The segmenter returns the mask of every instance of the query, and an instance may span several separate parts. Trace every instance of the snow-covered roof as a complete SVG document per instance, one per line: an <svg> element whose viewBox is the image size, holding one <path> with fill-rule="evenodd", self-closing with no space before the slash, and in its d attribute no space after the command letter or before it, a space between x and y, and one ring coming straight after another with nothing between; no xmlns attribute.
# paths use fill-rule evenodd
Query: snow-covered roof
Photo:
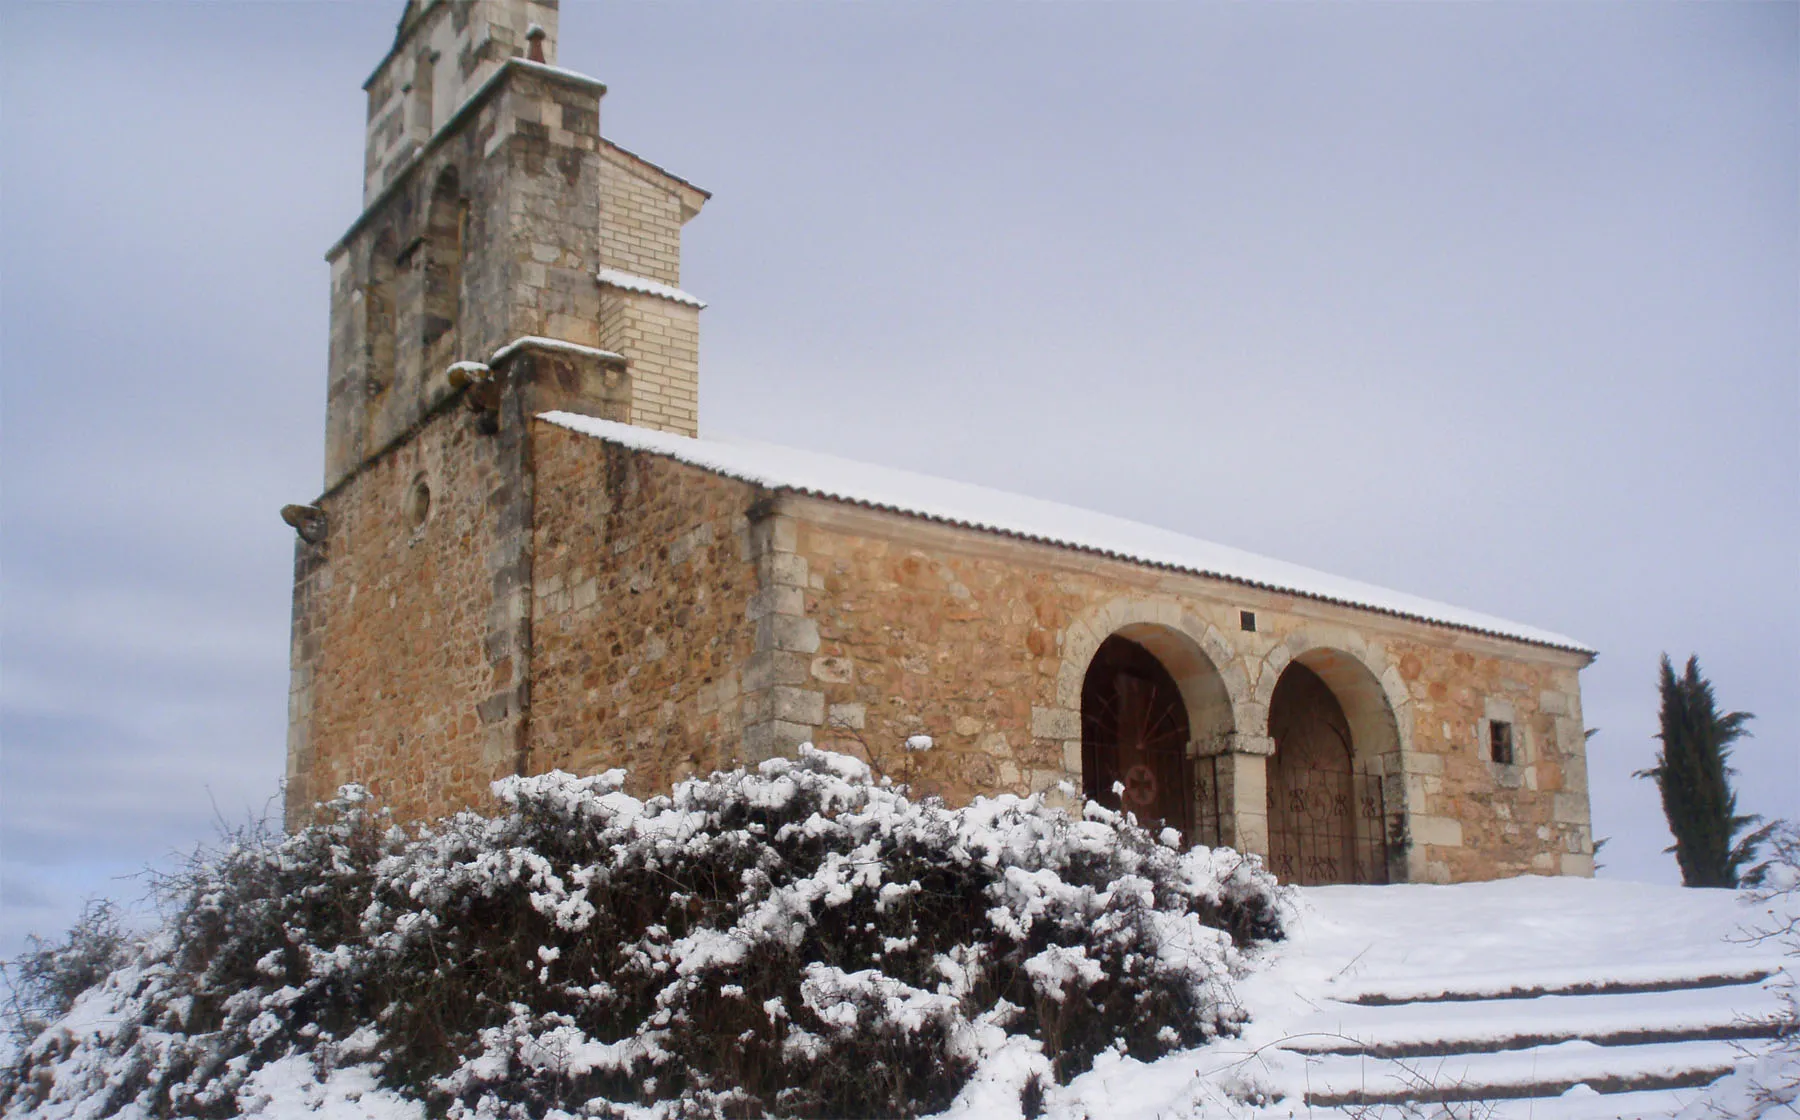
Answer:
<svg viewBox="0 0 1800 1120"><path fill-rule="evenodd" d="M540 418L573 431L676 460L771 489L818 496L1243 584L1544 646L1591 654L1593 648L1560 634L1270 558L1152 526L1059 503L803 450L756 443L703 440L561 411L545 413Z"/></svg>

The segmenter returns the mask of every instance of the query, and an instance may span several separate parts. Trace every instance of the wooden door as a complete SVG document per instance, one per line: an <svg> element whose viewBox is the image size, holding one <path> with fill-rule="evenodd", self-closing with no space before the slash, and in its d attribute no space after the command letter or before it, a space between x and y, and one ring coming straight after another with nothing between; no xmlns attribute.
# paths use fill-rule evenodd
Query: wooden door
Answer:
<svg viewBox="0 0 1800 1120"><path fill-rule="evenodd" d="M1153 654L1130 640L1114 636L1100 646L1084 680L1082 707L1084 792L1088 798L1110 808L1130 811L1146 828L1174 827L1185 841L1191 837L1193 801L1191 768L1187 753L1190 736L1185 703L1174 680Z"/></svg>

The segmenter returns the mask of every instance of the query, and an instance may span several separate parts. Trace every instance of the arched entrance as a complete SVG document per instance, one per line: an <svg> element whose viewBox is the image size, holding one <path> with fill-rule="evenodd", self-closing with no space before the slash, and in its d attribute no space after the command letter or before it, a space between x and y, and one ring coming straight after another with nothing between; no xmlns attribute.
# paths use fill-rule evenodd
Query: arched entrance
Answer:
<svg viewBox="0 0 1800 1120"><path fill-rule="evenodd" d="M1193 834L1194 792L1188 748L1191 736L1186 704L1177 682L1154 654L1136 642L1116 634L1099 645L1084 678L1081 703L1083 780L1085 797L1109 808L1130 811L1147 828L1174 827L1187 841Z"/></svg>
<svg viewBox="0 0 1800 1120"><path fill-rule="evenodd" d="M1270 869L1284 882L1302 885L1387 882L1385 809L1379 779L1359 766L1359 744L1339 697L1319 673L1296 660L1284 669L1271 697L1269 730L1276 746L1267 769Z"/></svg>

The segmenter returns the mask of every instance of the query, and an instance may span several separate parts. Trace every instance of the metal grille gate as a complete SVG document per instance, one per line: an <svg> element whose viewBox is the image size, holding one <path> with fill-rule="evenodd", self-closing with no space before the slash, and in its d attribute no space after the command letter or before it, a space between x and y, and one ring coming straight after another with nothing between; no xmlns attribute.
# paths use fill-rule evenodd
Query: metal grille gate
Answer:
<svg viewBox="0 0 1800 1120"><path fill-rule="evenodd" d="M1387 884L1390 880L1389 861L1391 837L1398 836L1402 822L1388 818L1383 780L1377 774L1333 772L1329 782L1309 788L1298 787L1287 789L1287 804L1269 804L1269 868L1282 882L1309 885L1336 883ZM1194 817L1193 842L1217 847L1222 841L1227 810L1219 775L1219 755L1193 760Z"/></svg>

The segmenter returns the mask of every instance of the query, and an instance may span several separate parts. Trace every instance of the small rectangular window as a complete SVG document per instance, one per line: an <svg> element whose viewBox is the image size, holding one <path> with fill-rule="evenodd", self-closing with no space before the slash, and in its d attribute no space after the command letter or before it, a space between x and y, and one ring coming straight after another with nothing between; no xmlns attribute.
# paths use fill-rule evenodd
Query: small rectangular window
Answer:
<svg viewBox="0 0 1800 1120"><path fill-rule="evenodd" d="M1256 614L1252 611L1240 610L1240 625L1242 630L1246 632L1256 632Z"/></svg>
<svg viewBox="0 0 1800 1120"><path fill-rule="evenodd" d="M1515 757L1512 725L1507 721L1493 720L1489 722L1489 741L1491 761L1498 764L1511 765L1515 764Z"/></svg>

